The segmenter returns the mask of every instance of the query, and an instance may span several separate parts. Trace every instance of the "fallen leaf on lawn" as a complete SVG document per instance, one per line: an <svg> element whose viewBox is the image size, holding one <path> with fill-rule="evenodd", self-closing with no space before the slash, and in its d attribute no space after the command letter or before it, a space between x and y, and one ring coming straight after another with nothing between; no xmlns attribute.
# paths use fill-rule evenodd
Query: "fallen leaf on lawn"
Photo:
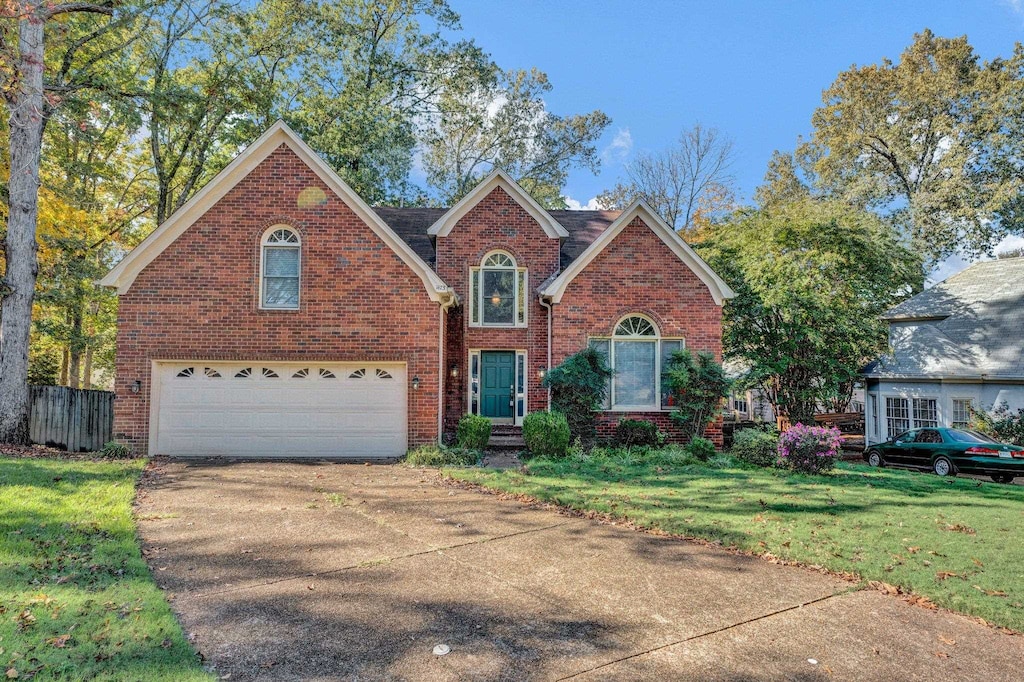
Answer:
<svg viewBox="0 0 1024 682"><path fill-rule="evenodd" d="M936 579L940 581L946 580L947 578L954 577L961 577L960 575L954 572L946 571L940 571L936 573Z"/></svg>
<svg viewBox="0 0 1024 682"><path fill-rule="evenodd" d="M983 567L984 565L980 560L974 557L971 557L971 559L974 564L979 567Z"/></svg>
<svg viewBox="0 0 1024 682"><path fill-rule="evenodd" d="M19 675L18 671L13 667L6 670L6 677L9 679L18 679Z"/></svg>
<svg viewBox="0 0 1024 682"><path fill-rule="evenodd" d="M891 595L899 594L899 589L895 586L891 584L880 581L871 581L867 584L872 588Z"/></svg>
<svg viewBox="0 0 1024 682"><path fill-rule="evenodd" d="M834 671L828 666L823 666L822 668L828 675L834 674Z"/></svg>
<svg viewBox="0 0 1024 682"><path fill-rule="evenodd" d="M307 585L307 589L309 590L313 590L315 589L313 585Z"/></svg>
<svg viewBox="0 0 1024 682"><path fill-rule="evenodd" d="M910 595L907 599L908 603L931 610L937 609L937 606L928 597L921 595Z"/></svg>
<svg viewBox="0 0 1024 682"><path fill-rule="evenodd" d="M937 651L933 653L935 654L934 655L939 658L946 659L950 657L948 653L941 651Z"/></svg>
<svg viewBox="0 0 1024 682"><path fill-rule="evenodd" d="M1008 597L1007 593L1003 591L985 589L978 585L974 585L973 587L989 596L1002 597Z"/></svg>
<svg viewBox="0 0 1024 682"><path fill-rule="evenodd" d="M943 643L950 646L954 646L956 643L956 641L943 635L939 635L939 640Z"/></svg>
<svg viewBox="0 0 1024 682"><path fill-rule="evenodd" d="M972 535L976 535L976 531L974 529L962 524L956 523L958 524L948 525L946 526L946 530Z"/></svg>
<svg viewBox="0 0 1024 682"><path fill-rule="evenodd" d="M909 546L905 548L909 553L914 554L915 554L920 551L920 547L909 547Z"/></svg>
<svg viewBox="0 0 1024 682"><path fill-rule="evenodd" d="M65 648L65 647L71 636L70 634L64 634L57 637L51 638L46 642L57 648Z"/></svg>

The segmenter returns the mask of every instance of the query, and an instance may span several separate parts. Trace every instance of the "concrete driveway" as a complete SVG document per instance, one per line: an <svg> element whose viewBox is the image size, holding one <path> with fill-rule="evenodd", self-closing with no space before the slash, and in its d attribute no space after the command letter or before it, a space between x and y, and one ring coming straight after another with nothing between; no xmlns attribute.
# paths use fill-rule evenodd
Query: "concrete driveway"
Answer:
<svg viewBox="0 0 1024 682"><path fill-rule="evenodd" d="M778 565L716 549L632 531L443 485L436 472L384 465L160 462L145 476L137 508L145 555L196 647L220 676L233 680L812 680L1019 680L1024 637L1003 634L958 615L920 608L813 571ZM436 644L448 644L452 653L437 657L431 652Z"/></svg>

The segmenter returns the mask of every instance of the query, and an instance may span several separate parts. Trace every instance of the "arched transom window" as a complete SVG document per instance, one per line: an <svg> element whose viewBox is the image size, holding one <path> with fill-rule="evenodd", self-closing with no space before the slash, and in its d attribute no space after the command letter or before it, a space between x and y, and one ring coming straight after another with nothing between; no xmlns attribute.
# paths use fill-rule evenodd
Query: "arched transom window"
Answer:
<svg viewBox="0 0 1024 682"><path fill-rule="evenodd" d="M672 408L669 397L662 389L662 368L666 367L671 354L684 348L685 342L680 338L662 338L655 323L645 316L631 313L614 325L612 336L608 338L591 338L590 345L603 354L614 373L606 392L605 409L622 410L652 410Z"/></svg>
<svg viewBox="0 0 1024 682"><path fill-rule="evenodd" d="M503 251L494 251L485 255L480 266L471 269L470 295L469 300L471 326L522 326L526 325L527 273L526 268L518 267L514 257Z"/></svg>
<svg viewBox="0 0 1024 682"><path fill-rule="evenodd" d="M299 305L301 250L301 241L298 233L290 228L276 225L265 232L261 241L261 265L260 304L262 308L275 309L297 309Z"/></svg>

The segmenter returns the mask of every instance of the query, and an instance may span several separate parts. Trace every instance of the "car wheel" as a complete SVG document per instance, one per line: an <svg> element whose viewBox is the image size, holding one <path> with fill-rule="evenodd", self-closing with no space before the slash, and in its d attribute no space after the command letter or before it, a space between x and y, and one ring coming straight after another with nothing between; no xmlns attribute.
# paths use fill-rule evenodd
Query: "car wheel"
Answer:
<svg viewBox="0 0 1024 682"><path fill-rule="evenodd" d="M998 483L1002 483L1007 484L1012 483L1015 477L1009 474L992 474L991 476L992 480Z"/></svg>
<svg viewBox="0 0 1024 682"><path fill-rule="evenodd" d="M933 466L934 473L940 476L955 476L956 472L950 460L947 457L941 456L934 461Z"/></svg>
<svg viewBox="0 0 1024 682"><path fill-rule="evenodd" d="M870 467L881 467L884 465L884 461L882 458L880 453L876 450L872 450L868 452L867 461Z"/></svg>

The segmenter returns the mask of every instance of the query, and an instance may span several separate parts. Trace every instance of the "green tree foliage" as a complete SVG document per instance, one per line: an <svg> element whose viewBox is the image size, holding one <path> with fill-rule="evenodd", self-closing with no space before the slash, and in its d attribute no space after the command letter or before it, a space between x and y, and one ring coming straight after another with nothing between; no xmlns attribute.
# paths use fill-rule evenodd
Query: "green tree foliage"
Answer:
<svg viewBox="0 0 1024 682"><path fill-rule="evenodd" d="M888 215L922 253L936 261L959 250L971 255L987 252L1006 234L1020 231L1021 150L1021 72L1024 56L1019 46L1012 60L982 65L966 37L942 38L927 30L917 35L896 63L886 59L877 65L855 66L843 72L823 94L823 105L813 116L814 131L811 140L800 149L801 161L816 174L822 188L832 195Z"/></svg>
<svg viewBox="0 0 1024 682"><path fill-rule="evenodd" d="M836 201L809 199L764 209L742 211L716 231L698 250L738 294L724 309L724 354L749 370L746 380L763 391L777 414L787 414L793 422L810 423L819 404L848 400L860 368L887 348L887 328L878 317L891 306L922 288L923 276L920 254L904 246L894 228L873 214Z"/></svg>
<svg viewBox="0 0 1024 682"><path fill-rule="evenodd" d="M671 414L672 419L689 441L702 437L708 425L721 413L722 401L729 393L731 382L726 376L722 367L710 353L702 352L695 354L688 350L680 350L672 354L663 373L664 388L671 397L675 408Z"/></svg>
<svg viewBox="0 0 1024 682"><path fill-rule="evenodd" d="M566 416L573 439L578 438L586 445L592 445L596 437L595 412L600 409L604 402L608 385L612 372L607 366L603 355L592 348L586 348L567 358L558 366L549 370L544 379L543 384L551 389L552 408Z"/></svg>

